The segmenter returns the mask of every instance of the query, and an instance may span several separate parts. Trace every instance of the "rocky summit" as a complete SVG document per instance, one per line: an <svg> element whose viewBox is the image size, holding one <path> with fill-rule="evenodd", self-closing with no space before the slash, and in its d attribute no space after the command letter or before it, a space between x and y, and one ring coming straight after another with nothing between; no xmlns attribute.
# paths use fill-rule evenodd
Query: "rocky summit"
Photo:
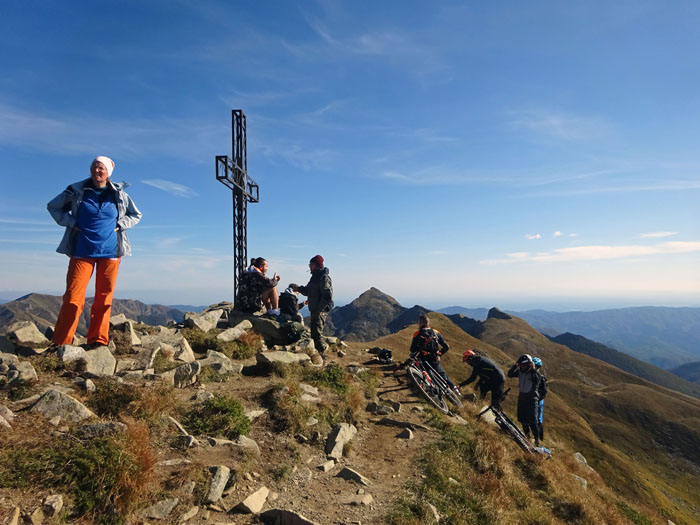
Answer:
<svg viewBox="0 0 700 525"><path fill-rule="evenodd" d="M401 368L415 328L407 319L385 327L409 311L376 289L354 304L356 321L376 306L386 331L369 343L327 336L329 347L321 357L303 327L282 325L271 319L238 314L225 302L163 325L147 324L120 314L113 316L109 346L87 349L77 344L53 348L32 322L7 328L0 341L0 523L234 523L238 524L419 523L692 523L700 502L692 489L700 477L700 401L654 385L614 367L553 342L513 315L496 315L479 322L478 339L442 314L430 313L432 323L453 347L441 361L456 383L465 380L472 370L461 362L461 349L469 347L490 357L505 369L524 351L543 358L551 386L545 405L545 449L522 449L486 415L476 418L487 406L469 387L463 388L463 407L451 405L449 415L436 411ZM511 380L503 409L515 419L517 381ZM393 362L377 359L382 349L392 350Z"/></svg>

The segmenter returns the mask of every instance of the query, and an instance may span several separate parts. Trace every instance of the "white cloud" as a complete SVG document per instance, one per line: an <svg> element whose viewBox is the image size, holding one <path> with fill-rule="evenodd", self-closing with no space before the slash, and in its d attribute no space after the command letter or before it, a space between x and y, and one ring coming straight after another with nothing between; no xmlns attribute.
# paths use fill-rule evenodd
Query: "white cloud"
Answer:
<svg viewBox="0 0 700 525"><path fill-rule="evenodd" d="M525 234L525 237L529 240L534 240L541 239L541 235L538 233L534 234Z"/></svg>
<svg viewBox="0 0 700 525"><path fill-rule="evenodd" d="M186 186L163 179L146 179L141 181L143 183L166 192L178 197L189 198L199 195L193 190Z"/></svg>
<svg viewBox="0 0 700 525"><path fill-rule="evenodd" d="M553 237L559 237L563 235L564 234L560 231L556 231L553 233Z"/></svg>
<svg viewBox="0 0 700 525"><path fill-rule="evenodd" d="M517 129L526 129L537 134L568 141L579 141L599 138L610 133L611 125L599 117L577 116L549 110L527 110L514 113L510 125Z"/></svg>
<svg viewBox="0 0 700 525"><path fill-rule="evenodd" d="M643 238L657 238L668 237L673 236L678 234L678 232L662 231L660 232L654 232L644 233L640 235Z"/></svg>
<svg viewBox="0 0 700 525"><path fill-rule="evenodd" d="M675 241L650 246L638 245L625 245L613 246L597 245L581 246L558 249L548 252L531 253L527 252L519 252L515 254L507 254L503 259L487 259L479 262L488 265L518 262L569 262L603 260L622 259L634 257L658 255L663 254L675 254L700 252L700 241Z"/></svg>

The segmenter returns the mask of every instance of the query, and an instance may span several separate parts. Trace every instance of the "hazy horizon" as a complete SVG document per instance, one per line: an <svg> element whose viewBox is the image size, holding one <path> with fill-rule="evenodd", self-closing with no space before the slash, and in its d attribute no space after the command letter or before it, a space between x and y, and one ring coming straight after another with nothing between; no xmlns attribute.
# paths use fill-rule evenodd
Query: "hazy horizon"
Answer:
<svg viewBox="0 0 700 525"><path fill-rule="evenodd" d="M545 310L555 312L580 311L590 311L642 307L700 308L700 300L690 298L685 301L681 299L639 298L552 298L534 299L479 298L449 301L438 301L426 298L397 295L388 290L380 290L384 293L394 298L403 306L408 308L419 305L435 311L451 307L458 307L472 309L497 307L502 310L524 312L530 310ZM146 304L175 305L185 305L199 307L204 307L224 301L232 301L232 296L215 298L203 301L193 300L184 300L174 291L167 296L156 293L132 293L117 290L115 298L123 300L137 300ZM31 290L23 292L15 291L0 291L0 303L9 302L32 293L38 293L59 296L63 293L56 290L50 291ZM360 295L353 297L338 297L334 299L336 306L343 306L350 303ZM87 297L93 297L89 287Z"/></svg>

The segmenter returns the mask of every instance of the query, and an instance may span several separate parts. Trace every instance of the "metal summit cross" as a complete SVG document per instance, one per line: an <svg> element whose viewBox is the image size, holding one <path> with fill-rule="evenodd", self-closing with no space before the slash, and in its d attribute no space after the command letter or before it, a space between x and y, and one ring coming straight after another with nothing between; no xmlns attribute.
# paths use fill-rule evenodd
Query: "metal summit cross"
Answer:
<svg viewBox="0 0 700 525"><path fill-rule="evenodd" d="M247 202L255 203L259 202L259 185L247 175L247 164L246 117L242 110L232 110L232 159L225 155L216 155L216 179L232 190L233 200L233 240L234 262L234 305L237 299L239 277L244 271L248 263L247 252Z"/></svg>

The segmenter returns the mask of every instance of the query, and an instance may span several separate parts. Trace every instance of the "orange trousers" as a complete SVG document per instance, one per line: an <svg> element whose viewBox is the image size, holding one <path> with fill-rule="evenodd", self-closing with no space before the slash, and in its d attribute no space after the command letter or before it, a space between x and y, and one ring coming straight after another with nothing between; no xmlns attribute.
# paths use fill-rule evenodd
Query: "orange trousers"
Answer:
<svg viewBox="0 0 700 525"><path fill-rule="evenodd" d="M55 327L52 342L56 345L72 344L74 336L84 304L86 290L94 270L96 267L95 297L91 310L89 327L87 337L87 343L98 343L106 345L109 341L109 325L112 302L121 258L114 259L96 258L80 258L72 257L68 267L66 291L63 297L63 303Z"/></svg>

